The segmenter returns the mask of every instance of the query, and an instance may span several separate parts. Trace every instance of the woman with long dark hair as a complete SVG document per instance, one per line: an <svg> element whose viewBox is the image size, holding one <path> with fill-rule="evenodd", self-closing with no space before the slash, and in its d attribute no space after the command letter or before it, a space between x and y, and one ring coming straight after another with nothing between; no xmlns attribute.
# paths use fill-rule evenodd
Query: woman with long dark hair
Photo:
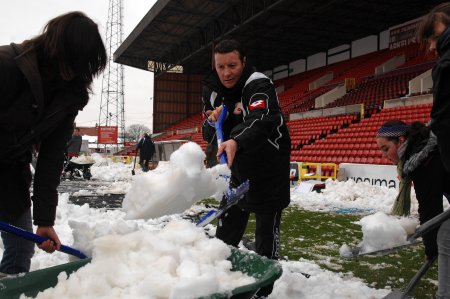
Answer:
<svg viewBox="0 0 450 299"><path fill-rule="evenodd" d="M0 147L0 219L32 232L32 219L37 227L36 234L50 239L37 247L51 253L60 247L60 241L53 227L55 218L58 196L57 191L63 166L65 146L72 133L75 118L80 110L88 103L90 88L94 77L99 75L106 67L107 59L106 51L96 23L81 12L70 12L50 20L41 34L20 44L0 46L0 138L1 142ZM29 271L31 258L34 252L34 244L30 242L6 233L1 233L5 250L0 265L0 272L11 274ZM38 156L33 186L33 197L29 191L31 183L30 163L33 149L38 149ZM31 202L33 202L33 212L31 217Z"/></svg>

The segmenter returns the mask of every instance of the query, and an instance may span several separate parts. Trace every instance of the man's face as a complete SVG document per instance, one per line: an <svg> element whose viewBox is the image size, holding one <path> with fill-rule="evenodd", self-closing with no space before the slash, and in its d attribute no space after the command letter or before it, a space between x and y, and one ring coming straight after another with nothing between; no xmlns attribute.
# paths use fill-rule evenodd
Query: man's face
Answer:
<svg viewBox="0 0 450 299"><path fill-rule="evenodd" d="M442 33L444 32L446 28L445 24L440 21L437 21L434 26L434 33L432 36L428 38L429 51L436 55L437 55L436 45L437 41Z"/></svg>
<svg viewBox="0 0 450 299"><path fill-rule="evenodd" d="M245 64L245 62L241 60L237 51L233 51L228 53L215 53L214 57L215 61L215 68L221 82L226 88L231 88L235 86L239 80L242 74Z"/></svg>

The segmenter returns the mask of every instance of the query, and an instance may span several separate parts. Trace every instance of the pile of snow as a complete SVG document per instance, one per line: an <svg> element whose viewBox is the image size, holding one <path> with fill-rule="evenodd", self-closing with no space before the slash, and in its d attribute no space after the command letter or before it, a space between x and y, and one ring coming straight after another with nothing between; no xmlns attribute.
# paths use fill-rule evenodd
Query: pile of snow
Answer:
<svg viewBox="0 0 450 299"><path fill-rule="evenodd" d="M125 197L122 205L128 219L142 219L157 218L163 216L182 212L189 208L196 202L205 198L212 197L221 198L223 192L227 190L228 186L223 176L230 176L230 171L226 165L218 165L212 168L205 168L204 163L205 155L200 146L192 141L183 145L171 155L169 163L160 163L157 168L153 170L138 176L133 180L132 184Z"/></svg>
<svg viewBox="0 0 450 299"><path fill-rule="evenodd" d="M117 181L107 185L99 186L99 187L96 191L97 194L124 194L129 190L131 186L131 182L123 182Z"/></svg>
<svg viewBox="0 0 450 299"><path fill-rule="evenodd" d="M384 289L374 289L367 286L361 279L353 277L347 273L335 273L327 270L323 270L320 266L304 259L300 259L299 261L281 262L283 269L283 275L275 282L272 294L268 296L268 299L297 299L301 298L314 299L358 299L363 298L368 299L383 298L391 291Z"/></svg>
<svg viewBox="0 0 450 299"><path fill-rule="evenodd" d="M80 189L80 190L73 193L73 195L74 197L79 196L89 196L95 194L92 191L83 189Z"/></svg>
<svg viewBox="0 0 450 299"><path fill-rule="evenodd" d="M94 158L93 158L90 156L81 155L77 157L73 157L69 160L72 162L78 164L94 164L95 162Z"/></svg>
<svg viewBox="0 0 450 299"><path fill-rule="evenodd" d="M77 285L77 289L66 289L71 282L67 282L63 276L59 279L65 284L63 288L64 294L50 298L71 298L72 292L87 294L97 287L103 289L104 278L102 276L106 275L112 279L109 285L118 280L114 280L115 275L122 275L121 270L118 265L127 269L132 266L138 267L132 271L144 271L128 260L124 263L121 262L123 255L130 251L128 241L113 243L107 241L106 248L98 247L98 240L108 240L123 235L125 239L137 232L144 233L134 242L144 242L146 237L152 235L162 235L157 231L162 231L166 224L180 219L180 215L172 215L156 219L142 220L144 219L126 220L124 212L119 210L106 210L91 208L86 204L82 206L70 204L68 194L60 194L55 229L63 243L80 250L91 257L96 246L95 252L102 250L107 250L107 254L111 254L112 259L98 267L105 267L101 273L94 273L89 270L83 270L83 284ZM287 299L310 298L314 299L383 298L391 290L385 289L375 289L368 286L360 279L352 277L347 273L336 273L323 269L313 262L302 259L298 261L281 262L283 267L283 276L275 282L273 293L267 299ZM36 248L36 252L32 260L31 271L42 269L69 262L69 255L59 252L49 254ZM155 276L162 285L168 284L168 278L160 275L147 275L145 279ZM197 244L197 250L203 254L194 256L195 259L201 259L207 256L205 249ZM160 268L165 270L172 264L166 259L159 262ZM126 297L108 292L103 298L122 298ZM145 270L147 265L142 261L139 265ZM193 284L192 294L196 292L197 285ZM308 278L301 274L302 272L312 275ZM127 273L136 279L135 272ZM128 248L122 253L121 246ZM139 284L141 280L136 280L133 284ZM86 285L87 281L91 281L93 285ZM127 298L141 298L136 295ZM187 289L186 293L190 293L191 289ZM3 249L0 245L0 255ZM98 252L93 255L99 257ZM152 298L146 294L145 298ZM102 296L93 296L98 299ZM158 241L157 247L161 247ZM152 251L148 249L145 253ZM103 241L99 244L106 244ZM177 247L177 251L182 249Z"/></svg>
<svg viewBox="0 0 450 299"><path fill-rule="evenodd" d="M237 287L253 283L255 279L246 275L239 271L231 271L232 263L226 259L231 253L230 248L218 239L211 239L206 236L203 230L188 221L178 220L170 223L159 232L153 233L143 231L131 233L126 235L109 235L95 240L92 261L69 277L64 272L59 275L57 287L48 289L39 294L36 298L172 298L196 298L217 293L224 293L229 292Z"/></svg>
<svg viewBox="0 0 450 299"><path fill-rule="evenodd" d="M353 209L357 209L368 212L382 211L388 214L398 193L397 189L377 186L374 186L366 182L357 183L350 179L346 181L334 181L329 179L325 182L326 188L320 193L314 192L304 193L300 192L297 187L293 188L291 192L291 204L295 204L304 209L315 211L327 211L331 212L342 208ZM411 214L417 214L418 206L414 191L412 189L411 198Z"/></svg>
<svg viewBox="0 0 450 299"><path fill-rule="evenodd" d="M132 178L132 170L133 164L126 164L121 162L115 163L109 158L103 157L99 154L92 154L91 156L95 162L90 169L92 175L92 179L96 180L117 182L115 181L130 181ZM138 171L135 172L140 172L140 167Z"/></svg>
<svg viewBox="0 0 450 299"><path fill-rule="evenodd" d="M170 230L163 230L167 226L175 225L182 215L174 214L152 219L144 212L141 219L133 219L123 210L110 210L90 208L87 204L82 206L74 205L70 203L68 194L60 194L55 225L55 229L63 243L80 250L89 256L94 255L93 266L82 274L83 284L76 284L76 289L69 289L69 285L74 283L61 276L61 298L76 297L70 292L87 294L97 287L103 290L103 284L109 287L107 294L103 296L92 296L98 298L140 298L137 293L130 296L124 296L114 293L119 288L112 285L133 280L134 286L126 287L128 291L144 292L144 287L139 284L146 279L157 279L159 287L174 282L170 276L145 272L145 278L140 278L141 271L147 271L147 258L136 260L142 255L160 253L166 243L152 238L156 235L164 239L175 233ZM99 186L95 193L112 193L107 190L112 189L121 194L133 186L135 194L145 192L146 196L133 199L131 194L127 195L130 201L137 202L129 212L136 215L140 214L140 210L147 208L148 201L161 201L162 197L157 197L160 185L170 189L170 194L177 194L184 199L184 203L175 201L171 204L182 210L204 194L194 195L198 187L200 193L209 193L195 181L213 179L215 184L222 182L214 179L224 172L216 168L207 170L203 168L203 156L199 154L199 149L182 149L179 157L161 165L155 170L143 174L138 167L135 176L131 175L132 165L117 163L95 154L91 156L96 162L91 168L94 178L114 182L111 187ZM351 273L335 273L322 269L314 262L303 260L282 262L284 271L282 277L275 282L274 289L270 299L325 298L341 299L348 298L382 298L390 291L385 289L377 290L366 285L359 279L352 277ZM346 182L327 181L323 193L301 193L295 187L291 189L292 204L297 205L306 210L319 211L334 211L338 209L364 209L372 213L376 211L389 212L397 194L396 190L359 183L350 180ZM406 235L398 227L405 226L394 221L385 227L387 220L380 215L361 221L365 241L369 250L379 247L374 241L388 237L392 241L381 246L391 246ZM62 264L69 262L69 255L59 252L49 254L37 248L30 267L32 271ZM183 267L176 274L177 280L183 274L201 273L205 258L210 255L201 243L192 244L194 254L192 263L185 262ZM175 263L161 256L154 258L160 270L171 269ZM188 294L196 294L197 288L203 291L204 283L199 286L195 281L183 290ZM417 216L417 203L413 192L412 197L412 214ZM158 214L165 214L165 206L149 207ZM173 248L177 255L186 247L173 242ZM129 280L122 276L121 269L132 269ZM176 238L197 234L179 229L180 233ZM89 194L87 190L79 190L78 195ZM200 210L200 206L193 206L190 211ZM406 230L408 235L414 225L410 225ZM304 277L300 272L311 274L309 278ZM145 297L149 298L152 293L145 291ZM4 253L0 239L0 254ZM212 225L209 231L215 233ZM226 181L222 189L226 190ZM380 225L381 229L372 229ZM141 246L145 252L139 252ZM120 275L120 279L115 279L116 275ZM222 271L220 267L215 272Z"/></svg>
<svg viewBox="0 0 450 299"><path fill-rule="evenodd" d="M100 166L109 165L115 163L109 158L105 157L102 155L98 153L92 153L91 156L92 160L93 158L95 162L94 166Z"/></svg>
<svg viewBox="0 0 450 299"><path fill-rule="evenodd" d="M366 253L382 249L386 249L401 245L408 244L407 237L414 232L418 224L418 220L415 218L403 217L399 217L388 215L382 212L376 212L375 214L364 217L357 222L356 223L361 225L363 236L363 240L358 246L360 248L360 253ZM347 256L351 255L349 251L350 249L345 243L340 249L341 256Z"/></svg>

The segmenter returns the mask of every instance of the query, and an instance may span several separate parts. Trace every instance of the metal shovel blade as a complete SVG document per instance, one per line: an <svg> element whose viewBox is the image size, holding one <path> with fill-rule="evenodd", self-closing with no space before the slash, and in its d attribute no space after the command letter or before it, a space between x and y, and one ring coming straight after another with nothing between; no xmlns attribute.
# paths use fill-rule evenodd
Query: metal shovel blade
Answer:
<svg viewBox="0 0 450 299"><path fill-rule="evenodd" d="M379 249L377 250L366 252L361 252L362 248L358 246L356 247L351 248L350 252L346 255L345 255L341 257L348 258L354 258L366 256L382 256L390 254L402 249L416 245L421 244L422 242L418 240L414 240L414 241L392 247Z"/></svg>

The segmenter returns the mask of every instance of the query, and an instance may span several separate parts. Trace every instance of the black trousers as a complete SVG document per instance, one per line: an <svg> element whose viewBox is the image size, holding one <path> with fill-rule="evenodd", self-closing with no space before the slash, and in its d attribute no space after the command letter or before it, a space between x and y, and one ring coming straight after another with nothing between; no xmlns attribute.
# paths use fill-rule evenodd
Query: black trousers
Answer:
<svg viewBox="0 0 450 299"><path fill-rule="evenodd" d="M255 241L256 253L262 256L275 260L279 259L280 253L280 226L282 210L274 211L260 213L255 213L256 222ZM245 232L249 218L250 212L243 210L237 206L232 206L219 220L218 226L216 232L216 237L228 244L236 247L241 240ZM262 288L256 293L260 296L267 296L272 292L273 284Z"/></svg>

